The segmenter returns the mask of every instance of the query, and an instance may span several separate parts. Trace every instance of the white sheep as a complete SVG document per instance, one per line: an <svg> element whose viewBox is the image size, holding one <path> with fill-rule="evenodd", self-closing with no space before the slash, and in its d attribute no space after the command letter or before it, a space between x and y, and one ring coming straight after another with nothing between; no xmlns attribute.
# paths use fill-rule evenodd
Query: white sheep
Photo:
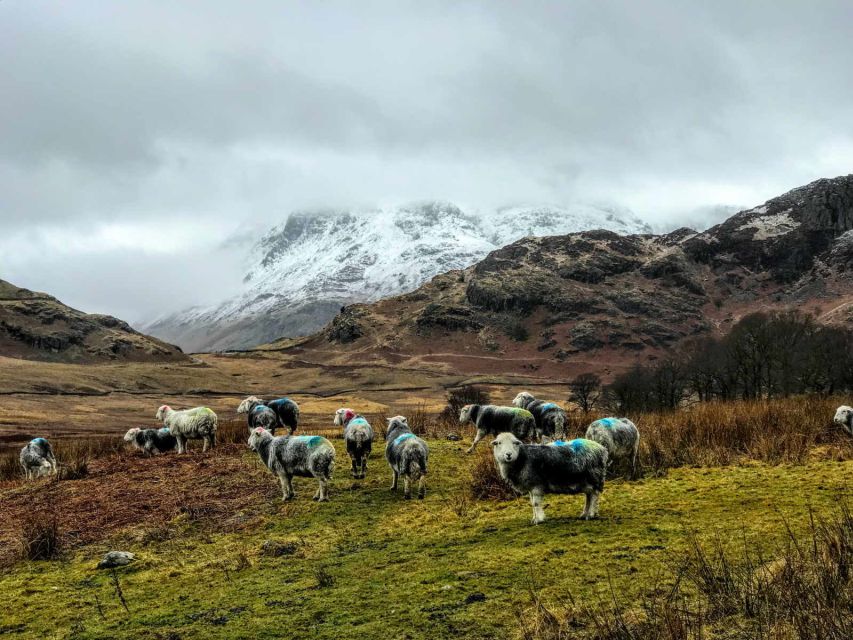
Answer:
<svg viewBox="0 0 853 640"><path fill-rule="evenodd" d="M853 407L843 405L837 408L834 419L834 422L842 427L842 428L848 435L853 436Z"/></svg>
<svg viewBox="0 0 853 640"><path fill-rule="evenodd" d="M215 446L218 419L216 413L206 407L198 407L181 411L175 410L167 405L162 405L156 413L156 419L161 420L176 439L179 454L187 452L187 439L204 439L203 452Z"/></svg>
<svg viewBox="0 0 853 640"><path fill-rule="evenodd" d="M611 463L626 463L631 465L631 477L636 479L638 455L640 442L640 434L635 424L630 419L609 417L597 420L590 424L586 432L585 437L600 444L606 448L610 457Z"/></svg>

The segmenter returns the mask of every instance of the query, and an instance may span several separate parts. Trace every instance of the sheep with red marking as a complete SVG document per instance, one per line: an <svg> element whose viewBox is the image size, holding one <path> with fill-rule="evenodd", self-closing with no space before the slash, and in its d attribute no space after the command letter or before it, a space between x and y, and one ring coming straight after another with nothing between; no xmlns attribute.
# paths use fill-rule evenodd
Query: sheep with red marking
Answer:
<svg viewBox="0 0 853 640"><path fill-rule="evenodd" d="M352 463L352 476L356 479L362 479L366 477L367 461L371 453L374 436L373 429L366 419L349 408L340 408L335 412L334 425L344 427L344 438L347 451Z"/></svg>

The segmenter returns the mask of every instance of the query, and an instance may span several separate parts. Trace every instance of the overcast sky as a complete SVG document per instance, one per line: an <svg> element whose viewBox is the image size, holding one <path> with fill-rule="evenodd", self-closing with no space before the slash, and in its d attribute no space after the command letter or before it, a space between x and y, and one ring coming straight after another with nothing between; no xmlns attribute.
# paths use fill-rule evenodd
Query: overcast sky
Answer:
<svg viewBox="0 0 853 640"><path fill-rule="evenodd" d="M656 1L452 2L255 2L75 1L5 0L0 10L0 278L49 292L77 307L137 320L189 304L215 301L238 286L240 249L221 250L229 237L279 221L296 207L368 205L434 197L482 208L506 203L591 201L626 205L656 226L696 223L697 212L722 204L752 205L817 178L853 172L853 2L688 2Z"/></svg>

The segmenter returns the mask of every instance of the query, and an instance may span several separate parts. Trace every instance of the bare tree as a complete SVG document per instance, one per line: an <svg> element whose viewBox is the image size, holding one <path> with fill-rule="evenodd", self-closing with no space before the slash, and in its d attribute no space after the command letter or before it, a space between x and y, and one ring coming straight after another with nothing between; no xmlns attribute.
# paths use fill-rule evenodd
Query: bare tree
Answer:
<svg viewBox="0 0 853 640"><path fill-rule="evenodd" d="M574 402L580 406L584 413L589 413L594 407L600 398L601 390L601 380L599 376L593 373L585 373L577 376L568 384L571 390L570 401Z"/></svg>

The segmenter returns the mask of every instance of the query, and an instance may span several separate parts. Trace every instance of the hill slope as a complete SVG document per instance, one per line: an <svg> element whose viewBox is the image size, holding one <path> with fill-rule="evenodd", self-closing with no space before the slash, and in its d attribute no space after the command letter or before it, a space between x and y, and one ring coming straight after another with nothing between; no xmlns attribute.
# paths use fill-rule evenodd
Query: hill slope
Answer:
<svg viewBox="0 0 853 640"><path fill-rule="evenodd" d="M797 308L812 311L828 322L850 322L853 297L853 175L817 181L734 216L701 234L685 228L666 235L621 235L608 231L588 231L553 237L525 238L495 251L470 268L444 273L412 293L369 304L349 305L320 333L296 344L275 345L329 362L384 359L399 362L442 362L461 371L484 372L537 371L565 376L566 370L592 370L604 362L617 368L640 358L654 357L693 336L720 331L743 314L764 309Z"/></svg>
<svg viewBox="0 0 853 640"><path fill-rule="evenodd" d="M163 361L188 359L179 348L137 332L124 322L111 316L84 313L67 306L51 296L18 287L0 279L0 356L59 362L114 361Z"/></svg>

